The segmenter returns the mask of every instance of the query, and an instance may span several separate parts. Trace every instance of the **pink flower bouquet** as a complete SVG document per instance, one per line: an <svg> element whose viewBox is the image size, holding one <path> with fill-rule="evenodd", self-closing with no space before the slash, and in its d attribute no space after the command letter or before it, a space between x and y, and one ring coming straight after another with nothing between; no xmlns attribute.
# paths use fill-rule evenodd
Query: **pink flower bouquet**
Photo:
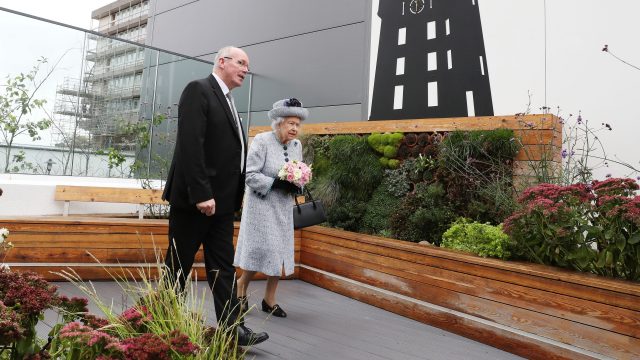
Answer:
<svg viewBox="0 0 640 360"><path fill-rule="evenodd" d="M282 180L284 180L292 183L299 187L305 186L312 178L312 171L311 166L309 166L303 162L294 160L290 162L285 163L281 169L278 173L278 177Z"/></svg>

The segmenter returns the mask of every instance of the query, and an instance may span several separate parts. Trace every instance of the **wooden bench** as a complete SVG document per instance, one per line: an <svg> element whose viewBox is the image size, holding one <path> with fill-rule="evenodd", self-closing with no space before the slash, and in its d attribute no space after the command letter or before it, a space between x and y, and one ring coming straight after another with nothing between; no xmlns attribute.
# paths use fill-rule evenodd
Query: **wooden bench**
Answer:
<svg viewBox="0 0 640 360"><path fill-rule="evenodd" d="M154 189L115 188L109 187L70 186L67 185L57 185L55 193L55 201L65 201L63 216L69 216L70 201L90 202L125 203L138 204L138 219L144 218L144 204L165 205L169 203L161 199L162 190Z"/></svg>

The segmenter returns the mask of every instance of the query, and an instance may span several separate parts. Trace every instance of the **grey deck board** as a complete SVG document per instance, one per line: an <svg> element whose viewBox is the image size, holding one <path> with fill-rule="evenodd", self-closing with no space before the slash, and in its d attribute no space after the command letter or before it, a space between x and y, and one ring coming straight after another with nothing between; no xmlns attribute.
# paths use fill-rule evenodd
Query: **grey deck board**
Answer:
<svg viewBox="0 0 640 360"><path fill-rule="evenodd" d="M424 324L343 296L298 280L288 280L279 282L277 295L279 304L289 313L287 319L272 317L261 311L260 304L264 291L265 281L256 281L251 283L249 304L256 306L247 314L246 324L255 331L268 331L270 340L248 349L247 359L266 360L284 359L289 360L318 360L323 359L365 360L471 359L522 359L517 356L478 342ZM123 299L120 287L115 282L93 282L104 301L113 302L116 310L123 309L130 300ZM60 293L70 296L83 296L80 290L70 283L57 283ZM207 293L206 304L206 315L211 323L215 315L211 296ZM42 323L37 329L43 338L49 329ZM50 324L56 320L48 313L45 322ZM200 282L197 286L201 292L206 288L206 282ZM99 312L92 303L89 310Z"/></svg>

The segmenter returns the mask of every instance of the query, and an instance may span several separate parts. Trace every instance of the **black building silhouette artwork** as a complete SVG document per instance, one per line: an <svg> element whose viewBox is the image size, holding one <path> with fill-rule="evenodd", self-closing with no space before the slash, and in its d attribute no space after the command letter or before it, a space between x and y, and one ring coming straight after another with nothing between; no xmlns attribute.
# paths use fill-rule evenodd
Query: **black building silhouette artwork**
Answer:
<svg viewBox="0 0 640 360"><path fill-rule="evenodd" d="M370 120L447 117L486 116L493 115L493 108L478 0L379 0L378 16L382 18Z"/></svg>

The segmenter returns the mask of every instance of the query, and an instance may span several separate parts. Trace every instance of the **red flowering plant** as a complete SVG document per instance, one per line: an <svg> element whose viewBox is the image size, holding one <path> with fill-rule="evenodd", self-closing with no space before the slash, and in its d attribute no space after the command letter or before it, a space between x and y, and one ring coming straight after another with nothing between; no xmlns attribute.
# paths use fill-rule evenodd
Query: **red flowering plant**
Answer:
<svg viewBox="0 0 640 360"><path fill-rule="evenodd" d="M5 331L12 336L2 341L11 344L11 359L21 359L40 352L43 350L38 341L35 328L38 321L44 318L43 312L54 307L60 302L56 293L57 288L46 281L40 276L32 272L15 272L2 268L0 272L0 301L2 305L2 311L0 317L3 327L1 331Z"/></svg>
<svg viewBox="0 0 640 360"><path fill-rule="evenodd" d="M593 181L590 185L576 184L567 186L543 184L525 190L518 200L521 209L505 220L504 230L512 239L513 252L516 256L540 263L565 267L610 276L636 280L640 279L640 197L635 195L638 185L634 179L610 178L604 181Z"/></svg>
<svg viewBox="0 0 640 360"><path fill-rule="evenodd" d="M130 327L132 331L139 332L148 332L147 325L148 323L153 320L153 317L146 306L143 305L138 307L132 307L124 311L120 317L120 323L124 324L125 326Z"/></svg>
<svg viewBox="0 0 640 360"><path fill-rule="evenodd" d="M189 337L177 329L167 334L159 335L147 332L145 321L152 321L148 310L140 310L131 308L124 311L117 322L122 324L111 323L101 318L98 322L94 316L82 316L82 323L77 321L68 323L63 326L53 342L50 350L51 356L57 359L166 359L181 359L186 357L198 355L201 350L199 346L190 341ZM126 335L116 328L123 326L130 327ZM97 328L83 323L88 323L95 325L102 323L106 322L104 326ZM143 330L139 333L134 329Z"/></svg>

